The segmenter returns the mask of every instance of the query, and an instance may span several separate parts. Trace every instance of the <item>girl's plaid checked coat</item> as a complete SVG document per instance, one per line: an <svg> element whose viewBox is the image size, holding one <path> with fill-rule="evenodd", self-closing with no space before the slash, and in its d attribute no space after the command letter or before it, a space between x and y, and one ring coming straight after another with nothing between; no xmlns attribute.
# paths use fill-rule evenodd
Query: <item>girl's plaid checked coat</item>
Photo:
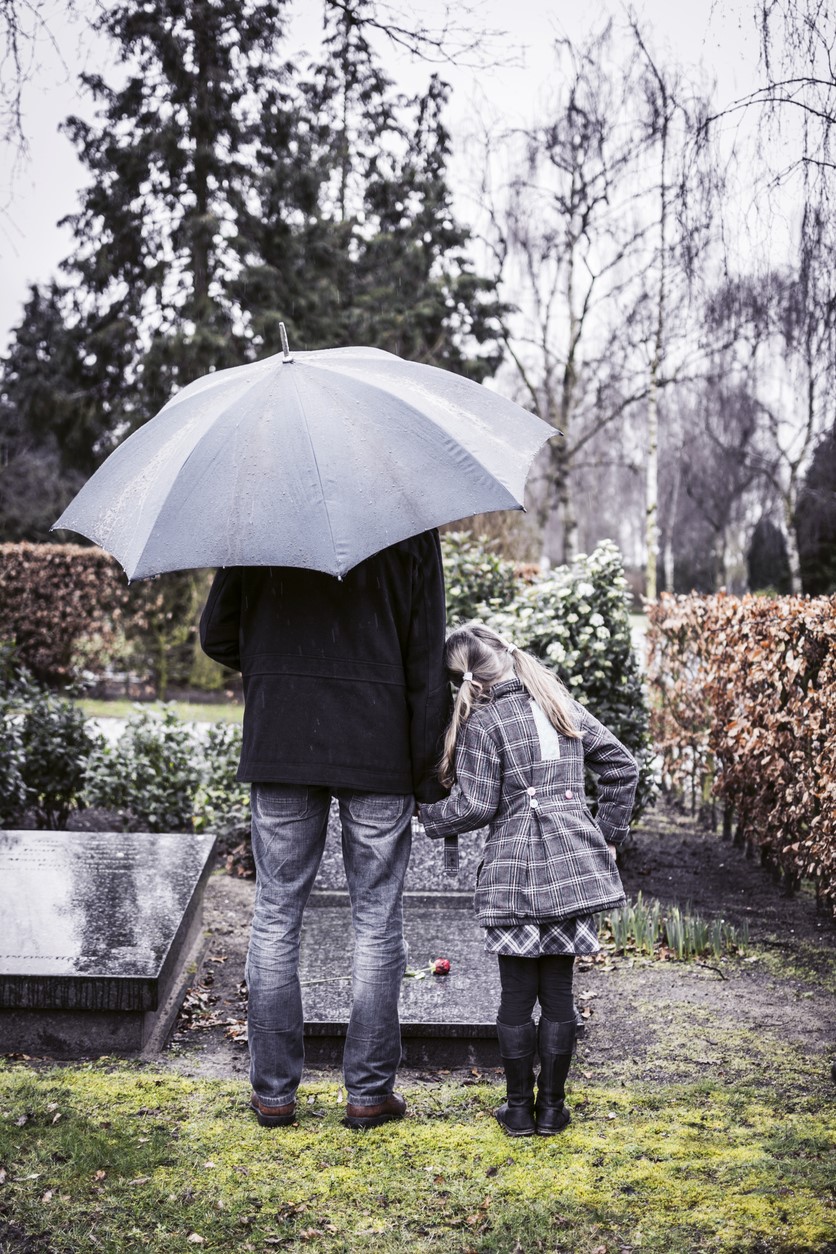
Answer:
<svg viewBox="0 0 836 1254"><path fill-rule="evenodd" d="M607 843L617 845L626 840L639 773L633 757L614 735L579 704L571 702L581 740L559 735L560 757L543 760L529 695L517 679L496 683L489 701L475 708L459 733L456 749L456 783L447 799L421 807L421 819L430 838L451 836L489 825L482 863L477 873L475 906L483 927L567 919L618 906L625 900L620 879ZM584 765L597 774L599 796L597 820L589 813L584 790Z"/></svg>

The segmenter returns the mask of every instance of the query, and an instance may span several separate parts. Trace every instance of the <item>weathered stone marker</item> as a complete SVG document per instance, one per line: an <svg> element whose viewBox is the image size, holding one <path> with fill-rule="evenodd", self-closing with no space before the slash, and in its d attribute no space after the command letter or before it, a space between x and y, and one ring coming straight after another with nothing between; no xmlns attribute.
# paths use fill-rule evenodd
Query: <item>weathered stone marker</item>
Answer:
<svg viewBox="0 0 836 1254"><path fill-rule="evenodd" d="M441 842L431 842L416 828L404 899L404 929L409 948L409 966L419 972L437 957L451 961L450 975L405 979L399 1004L404 1063L411 1066L497 1066L499 1062L495 1023L500 991L496 957L484 953L484 934L473 911L473 886L482 849L480 835L467 835L461 842L461 871L457 877L446 873ZM351 1001L352 927L336 812L331 814L325 854L303 926L300 971L306 1019L306 1056L311 1065L340 1062Z"/></svg>
<svg viewBox="0 0 836 1254"><path fill-rule="evenodd" d="M404 904L404 928L409 948L409 968L422 972L436 958L445 957L452 963L449 975L404 979L399 1006L404 1063L411 1066L498 1066L495 1020L499 999L499 983L496 959L483 951L483 934L473 915L471 894L407 893ZM351 912L345 896L337 891L313 894L303 929L300 975L306 1018L306 1056L311 1064L340 1062L351 999Z"/></svg>
<svg viewBox="0 0 836 1254"><path fill-rule="evenodd" d="M202 946L202 898L211 867L212 837L189 834L0 831L0 1051L64 1057L132 1052L162 1044L179 1008L187 983L186 967L196 959Z"/></svg>

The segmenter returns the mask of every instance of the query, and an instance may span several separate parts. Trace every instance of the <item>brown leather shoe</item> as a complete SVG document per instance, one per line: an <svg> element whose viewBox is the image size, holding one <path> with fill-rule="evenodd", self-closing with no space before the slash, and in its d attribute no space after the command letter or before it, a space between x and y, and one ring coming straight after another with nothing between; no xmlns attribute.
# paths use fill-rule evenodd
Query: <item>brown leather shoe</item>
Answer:
<svg viewBox="0 0 836 1254"><path fill-rule="evenodd" d="M268 1127L288 1126L295 1122L296 1102L281 1106L275 1106L265 1105L260 1102L255 1093L251 1094L250 1104L257 1114L258 1122L261 1126Z"/></svg>
<svg viewBox="0 0 836 1254"><path fill-rule="evenodd" d="M392 1093L384 1102L371 1106L348 1104L343 1124L348 1127L356 1129L375 1127L389 1121L403 1118L406 1110L406 1101L397 1093Z"/></svg>

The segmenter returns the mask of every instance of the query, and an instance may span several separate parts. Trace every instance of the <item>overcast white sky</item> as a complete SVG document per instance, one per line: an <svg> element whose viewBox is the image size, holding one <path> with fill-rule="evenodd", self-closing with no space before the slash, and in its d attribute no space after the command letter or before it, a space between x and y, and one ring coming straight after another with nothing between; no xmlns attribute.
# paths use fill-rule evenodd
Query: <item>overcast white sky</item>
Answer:
<svg viewBox="0 0 836 1254"><path fill-rule="evenodd" d="M109 47L93 40L82 23L68 23L65 4L55 0L44 11L61 53L42 42L37 77L25 96L25 126L30 145L30 158L9 181L10 154L0 154L0 276L0 351L20 317L30 284L49 280L70 247L69 234L56 226L61 217L73 211L85 175L68 140L58 132L59 123L71 112L89 113L89 106L78 93L75 77L84 66L106 72ZM489 109L503 125L531 122L548 83L551 41L557 30L579 39L608 12L624 17L624 6L616 0L478 0L478 14L485 27L506 33L494 46L508 57L507 63L476 71L468 67L438 67L454 88L448 116L455 142L463 149L474 112ZM726 104L756 84L757 40L750 0L638 0L635 6L656 51L665 60L665 52L684 66L701 64L709 77L718 79L718 99ZM318 0L297 0L294 36L305 45L316 41L321 9ZM426 80L427 67L399 63L387 53L389 72L408 89ZM424 14L428 23L444 9L441 0L410 4L409 11Z"/></svg>

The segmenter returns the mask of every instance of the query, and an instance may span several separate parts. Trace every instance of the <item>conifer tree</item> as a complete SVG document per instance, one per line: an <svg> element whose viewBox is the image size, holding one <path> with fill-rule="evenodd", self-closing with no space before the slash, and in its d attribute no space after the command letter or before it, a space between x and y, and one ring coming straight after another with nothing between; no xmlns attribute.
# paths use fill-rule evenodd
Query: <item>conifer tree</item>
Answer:
<svg viewBox="0 0 836 1254"><path fill-rule="evenodd" d="M451 145L441 117L449 89L434 76L421 97L410 101L399 93L383 69L368 30L376 10L369 0L328 0L322 58L299 83L300 98L291 105L275 96L268 113L257 161L262 172L258 200L247 229L250 259L234 288L248 316L258 352L276 352L279 320L286 321L298 349L357 344L374 346L483 378L498 367L498 306L494 282L476 275L466 254L470 234L455 221L446 171Z"/></svg>
<svg viewBox="0 0 836 1254"><path fill-rule="evenodd" d="M103 13L96 25L112 37L127 71L126 82L114 88L100 75L82 79L102 108L95 124L72 117L66 126L92 179L78 212L70 219L78 246L65 268L87 295L100 322L115 313L131 322L137 355L127 382L133 389L131 422L142 421L162 406L174 388L209 369L236 361L234 311L224 289L234 259L229 240L236 232L250 180L250 147L264 92L278 74L276 55L286 0L147 0L139 5L122 1Z"/></svg>

